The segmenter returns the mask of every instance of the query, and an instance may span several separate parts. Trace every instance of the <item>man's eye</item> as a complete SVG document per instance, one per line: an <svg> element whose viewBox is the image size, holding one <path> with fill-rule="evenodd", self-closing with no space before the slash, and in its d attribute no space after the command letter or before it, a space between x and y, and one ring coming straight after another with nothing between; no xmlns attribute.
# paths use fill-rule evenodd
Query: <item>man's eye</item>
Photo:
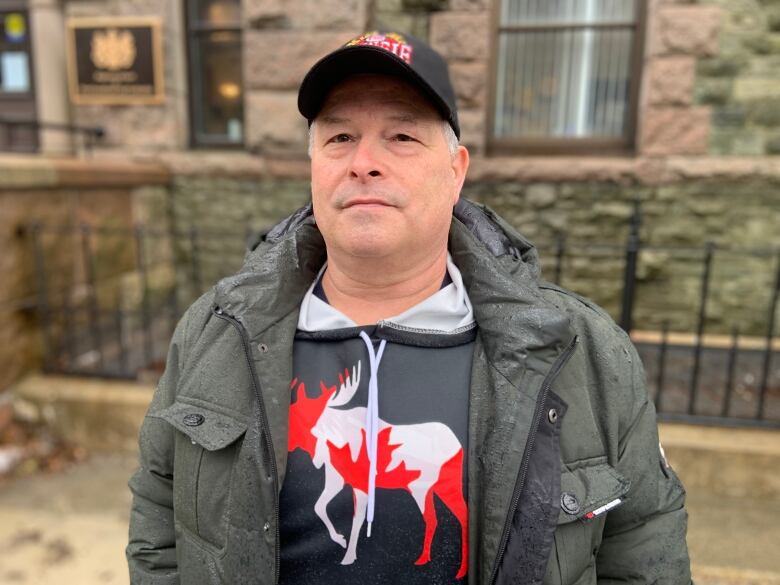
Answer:
<svg viewBox="0 0 780 585"><path fill-rule="evenodd" d="M328 142L331 143L341 143L348 142L351 140L351 136L348 135L344 133L343 133L336 135L329 139Z"/></svg>
<svg viewBox="0 0 780 585"><path fill-rule="evenodd" d="M408 135L404 134L398 134L395 136L395 140L401 142L412 142L416 140L412 137Z"/></svg>

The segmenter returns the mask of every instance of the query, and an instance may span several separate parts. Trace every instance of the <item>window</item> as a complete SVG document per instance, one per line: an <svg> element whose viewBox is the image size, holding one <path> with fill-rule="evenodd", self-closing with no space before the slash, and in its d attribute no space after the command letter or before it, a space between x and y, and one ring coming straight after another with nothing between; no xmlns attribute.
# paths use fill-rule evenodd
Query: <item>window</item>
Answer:
<svg viewBox="0 0 780 585"><path fill-rule="evenodd" d="M596 153L628 150L633 146L635 110L638 92L640 53L640 22L644 3L640 0L499 0L497 18L498 24L495 57L495 83L493 87L490 145L492 151L562 152L587 151Z"/></svg>
<svg viewBox="0 0 780 585"><path fill-rule="evenodd" d="M187 0L187 11L189 58L191 140L192 146L243 146L244 128L241 41L241 17L240 0Z"/></svg>
<svg viewBox="0 0 780 585"><path fill-rule="evenodd" d="M37 130L35 125L36 109L34 90L29 21L28 11L22 9L23 5L17 4L18 9L14 9L14 3L0 2L0 150L36 151L38 143Z"/></svg>

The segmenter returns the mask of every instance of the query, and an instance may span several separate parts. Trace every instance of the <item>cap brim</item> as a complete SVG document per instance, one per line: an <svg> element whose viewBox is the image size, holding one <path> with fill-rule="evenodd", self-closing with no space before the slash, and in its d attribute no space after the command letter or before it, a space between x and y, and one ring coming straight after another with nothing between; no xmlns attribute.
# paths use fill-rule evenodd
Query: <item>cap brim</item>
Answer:
<svg viewBox="0 0 780 585"><path fill-rule="evenodd" d="M370 46L362 45L347 47L330 54L315 64L308 73L301 84L298 96L298 109L303 116L310 121L316 117L323 105L330 91L339 83L349 76L363 74L382 74L396 76L406 80L419 89L433 104L445 120L451 120L453 115L449 107L423 78L410 66L384 49Z"/></svg>

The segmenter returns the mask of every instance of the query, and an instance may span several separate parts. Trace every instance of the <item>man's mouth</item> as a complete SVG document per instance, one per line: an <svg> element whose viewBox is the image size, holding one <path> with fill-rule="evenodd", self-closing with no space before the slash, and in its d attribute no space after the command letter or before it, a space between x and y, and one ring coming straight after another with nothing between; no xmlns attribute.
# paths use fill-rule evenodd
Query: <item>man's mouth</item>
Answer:
<svg viewBox="0 0 780 585"><path fill-rule="evenodd" d="M393 207L393 205L385 199L377 197L355 197L347 200L343 206L344 209L357 206L382 206Z"/></svg>

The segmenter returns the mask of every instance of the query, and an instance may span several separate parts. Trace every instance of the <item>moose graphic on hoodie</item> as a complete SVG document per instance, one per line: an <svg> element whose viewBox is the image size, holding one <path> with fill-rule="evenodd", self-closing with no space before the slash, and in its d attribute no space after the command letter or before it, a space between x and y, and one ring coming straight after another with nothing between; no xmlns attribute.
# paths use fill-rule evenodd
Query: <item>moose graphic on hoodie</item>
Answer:
<svg viewBox="0 0 780 585"><path fill-rule="evenodd" d="M292 399L289 414L288 452L299 449L307 454L315 468L324 471L324 488L314 504L314 510L332 542L346 550L340 564L352 565L358 558L358 545L374 490L404 490L410 494L424 522L424 533L415 565L427 565L431 560L431 550L438 523L434 495L452 513L460 527L460 560L456 575L448 578L462 579L467 574L468 556L468 512L463 490L464 472L464 449L454 432L445 424L438 422L393 425L379 418L373 431L367 406L350 406L361 382L362 364L359 359L356 365L338 374L338 386L320 381L319 395L310 395L304 382L295 377L290 384ZM348 535L340 534L328 514L328 506L345 487L351 488L353 506L352 525ZM371 525L369 521L366 538L371 538Z"/></svg>

